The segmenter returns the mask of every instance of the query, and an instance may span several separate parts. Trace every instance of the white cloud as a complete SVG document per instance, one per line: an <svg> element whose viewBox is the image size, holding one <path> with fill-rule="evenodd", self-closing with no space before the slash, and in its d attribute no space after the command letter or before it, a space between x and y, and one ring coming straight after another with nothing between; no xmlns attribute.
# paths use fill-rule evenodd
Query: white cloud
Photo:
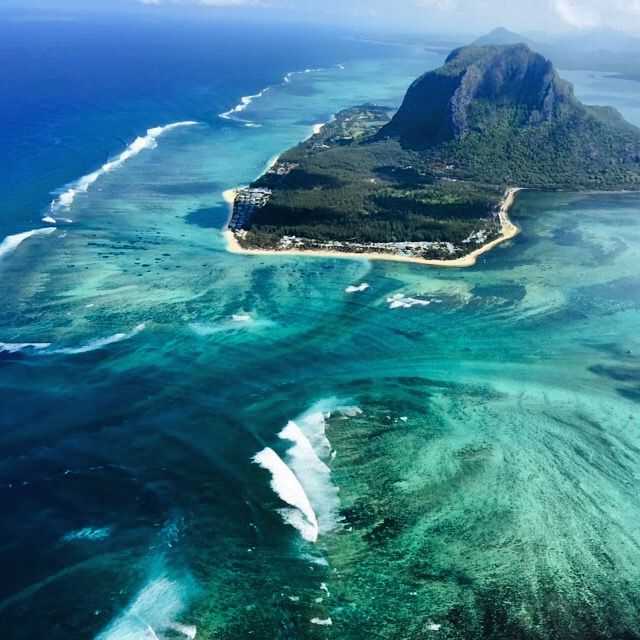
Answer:
<svg viewBox="0 0 640 640"><path fill-rule="evenodd" d="M640 0L600 0L553 0L552 8L560 19L569 26L581 29L585 29L597 27L607 27L629 31L640 32Z"/></svg>
<svg viewBox="0 0 640 640"><path fill-rule="evenodd" d="M554 8L559 18L568 25L581 29L595 27L600 23L600 17L596 11L588 7L580 6L573 0L556 0Z"/></svg>
<svg viewBox="0 0 640 640"><path fill-rule="evenodd" d="M564 29L583 29L606 27L640 34L640 0L137 0L142 3L150 5L186 5L224 8L257 7L287 9L287 15L315 20L332 20L352 23L360 18L363 27L380 22L386 26L432 29L446 28L460 32L485 30L498 26L504 26L519 31L560 31Z"/></svg>

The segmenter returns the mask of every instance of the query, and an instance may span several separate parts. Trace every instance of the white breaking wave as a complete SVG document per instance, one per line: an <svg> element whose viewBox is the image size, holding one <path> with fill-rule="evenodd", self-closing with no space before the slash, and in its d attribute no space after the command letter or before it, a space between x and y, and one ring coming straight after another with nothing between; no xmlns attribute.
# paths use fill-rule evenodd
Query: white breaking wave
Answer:
<svg viewBox="0 0 640 640"><path fill-rule="evenodd" d="M8 236L0 243L0 260L13 251L24 241L34 236L44 235L48 235L56 231L56 227L47 227L32 230Z"/></svg>
<svg viewBox="0 0 640 640"><path fill-rule="evenodd" d="M55 218L49 215L42 217L42 222L43 222L47 224L57 224L61 222L70 224L74 221L72 219L64 217Z"/></svg>
<svg viewBox="0 0 640 640"><path fill-rule="evenodd" d="M84 353L94 351L110 345L116 343L132 338L144 330L146 326L146 323L141 323L128 333L117 333L111 336L95 340L79 347L62 348L49 351L48 353L61 354L67 354L71 355Z"/></svg>
<svg viewBox="0 0 640 640"><path fill-rule="evenodd" d="M300 482L293 472L273 449L267 447L254 456L253 461L271 473L271 487L284 502L290 505L294 509L281 509L280 512L284 520L296 528L305 539L311 542L316 542L318 535L318 523L316 515Z"/></svg>
<svg viewBox="0 0 640 640"><path fill-rule="evenodd" d="M346 293L357 293L366 291L371 286L367 283L363 283L359 285L354 285L348 286L345 290Z"/></svg>
<svg viewBox="0 0 640 640"><path fill-rule="evenodd" d="M145 135L137 137L121 154L104 164L97 170L84 176L70 185L67 189L53 200L50 206L50 211L53 215L60 210L70 208L78 194L88 192L89 188L102 176L118 168L145 149L154 149L157 145L157 139L165 133L176 128L197 125L196 121L182 121L163 126L148 129Z"/></svg>
<svg viewBox="0 0 640 640"><path fill-rule="evenodd" d="M278 436L293 443L286 455L286 461L299 480L315 511L318 523L318 533L325 533L333 529L336 523L336 516L339 504L337 488L331 483L331 473L329 468L322 460L312 445L310 439L296 422L290 421ZM319 441L318 446L325 450L324 443ZM330 447L327 442L328 449L330 454Z"/></svg>
<svg viewBox="0 0 640 640"><path fill-rule="evenodd" d="M233 117L246 110L254 100L261 98L271 87L266 87L256 94L242 97L239 103L231 109L223 113L219 114L220 118L228 120L235 120L245 122L241 118ZM252 125L254 123L246 123Z"/></svg>
<svg viewBox="0 0 640 640"><path fill-rule="evenodd" d="M269 85L254 95L243 96L238 104L227 111L219 114L219 118L243 123L245 127L261 127L262 125L237 117L241 113L245 111L254 101L264 96L273 87ZM308 74L317 71L322 71L322 68L307 68L301 71L292 71L285 74L280 85L285 85L290 83L294 76L301 74ZM344 69L344 65L335 65L339 69Z"/></svg>
<svg viewBox="0 0 640 640"><path fill-rule="evenodd" d="M132 338L145 329L146 323L141 323L128 333L121 332L104 338L97 339L79 347L66 347L55 349L51 349L51 343L8 343L0 342L0 352L15 353L31 350L42 352L46 355L49 354L62 354L71 355L84 353L94 351L119 342Z"/></svg>
<svg viewBox="0 0 640 640"><path fill-rule="evenodd" d="M429 306L432 302L432 300L426 300L408 297L401 294L395 294L386 299L390 309L406 308L405 309L415 306Z"/></svg>
<svg viewBox="0 0 640 640"><path fill-rule="evenodd" d="M193 639L196 635L196 628L189 625L181 625L174 622L186 606L185 586L179 582L166 576L160 576L150 582L138 593L133 601L105 630L97 636L96 640L144 640L157 639L166 630L173 630L181 633L186 637Z"/></svg>
<svg viewBox="0 0 640 640"><path fill-rule="evenodd" d="M331 459L332 449L326 434L326 418L330 416L330 410L326 402L316 404L307 412L288 424L279 434L280 438L294 443L286 453L285 460L299 479L317 515L320 534L333 530L337 523L339 507L338 489L332 482L330 469L325 462Z"/></svg>
<svg viewBox="0 0 640 640"><path fill-rule="evenodd" d="M325 70L324 68L307 68L300 71L294 71L286 73L283 79L283 84L289 84L293 78L297 75L301 75L308 74L314 72L319 72ZM342 65L337 65L337 69L343 69Z"/></svg>
<svg viewBox="0 0 640 640"><path fill-rule="evenodd" d="M319 534L331 531L337 525L339 505L338 488L332 483L330 469L325 461L330 460L332 455L331 446L326 436L326 419L329 415L329 403L323 402L317 404L295 421L290 421L279 434L279 438L291 443L283 459L272 449L266 448L253 459L272 473L271 486L280 498L296 509L286 509L279 511L286 522L297 528L303 537L311 542L315 542ZM331 408L336 404L332 401Z"/></svg>
<svg viewBox="0 0 640 640"><path fill-rule="evenodd" d="M0 352L17 353L26 350L41 350L50 347L50 343L8 343L0 342Z"/></svg>

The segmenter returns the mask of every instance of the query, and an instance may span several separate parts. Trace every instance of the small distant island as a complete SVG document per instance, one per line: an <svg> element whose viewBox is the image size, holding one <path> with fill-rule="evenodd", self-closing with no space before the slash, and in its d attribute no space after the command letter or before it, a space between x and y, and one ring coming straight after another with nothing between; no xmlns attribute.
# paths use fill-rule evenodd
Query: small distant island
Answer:
<svg viewBox="0 0 640 640"><path fill-rule="evenodd" d="M342 111L304 142L282 154L272 167L249 187L231 193L233 208L226 233L230 250L251 253L306 253L343 256L363 255L375 259L410 261L439 266L471 266L478 256L519 233L508 214L519 189L556 190L640 190L640 129L626 122L616 109L583 105L575 96L572 85L561 79L550 61L522 44L473 45L452 51L443 67L423 75L410 86L398 112L368 103Z"/></svg>

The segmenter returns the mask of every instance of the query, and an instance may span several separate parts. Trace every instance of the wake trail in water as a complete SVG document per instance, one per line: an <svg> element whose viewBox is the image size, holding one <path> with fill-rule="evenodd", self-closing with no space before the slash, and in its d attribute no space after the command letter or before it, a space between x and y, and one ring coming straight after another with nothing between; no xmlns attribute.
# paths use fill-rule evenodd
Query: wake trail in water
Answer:
<svg viewBox="0 0 640 640"><path fill-rule="evenodd" d="M50 214L46 218L55 222L57 219L55 214L62 210L68 210L78 194L87 193L90 187L101 177L117 169L144 150L156 148L158 139L164 134L174 129L199 124L194 121L183 121L148 129L145 135L137 137L121 154L104 164L97 170L80 178L71 184L50 203ZM61 219L67 222L68 219Z"/></svg>
<svg viewBox="0 0 640 640"><path fill-rule="evenodd" d="M7 236L0 244L0 261L15 250L18 246L31 237L51 234L56 231L56 227L45 227Z"/></svg>

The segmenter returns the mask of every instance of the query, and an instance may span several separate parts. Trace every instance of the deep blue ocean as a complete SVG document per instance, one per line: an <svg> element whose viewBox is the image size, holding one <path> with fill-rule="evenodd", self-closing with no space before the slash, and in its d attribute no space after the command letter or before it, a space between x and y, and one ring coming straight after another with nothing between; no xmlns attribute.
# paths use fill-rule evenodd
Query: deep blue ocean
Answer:
<svg viewBox="0 0 640 640"><path fill-rule="evenodd" d="M4 197L0 220L2 234L19 230L40 218L52 192L100 165L127 146L137 135L158 124L194 119L218 127L218 114L236 104L240 96L249 95L280 80L289 71L326 67L371 54L382 47L356 40L350 33L338 34L299 25L287 27L226 21L147 17L139 15L122 16L79 14L57 21L48 13L0 12L0 92L0 120L3 124L0 133L0 191Z"/></svg>
<svg viewBox="0 0 640 640"><path fill-rule="evenodd" d="M522 234L484 255L472 269L430 269L421 265L293 256L248 256L229 253L222 231L230 211L223 192L254 180L283 151L299 142L340 109L367 102L397 107L412 79L442 63L447 53L419 43L380 44L339 30L183 18L156 13L55 16L50 13L0 12L0 635L3 640L333 639L338 640L637 640L640 605L640 429L637 412L640 399L640 197L634 193L520 193L511 214ZM617 106L630 121L640 125L639 84L588 70L566 74L583 100Z"/></svg>

